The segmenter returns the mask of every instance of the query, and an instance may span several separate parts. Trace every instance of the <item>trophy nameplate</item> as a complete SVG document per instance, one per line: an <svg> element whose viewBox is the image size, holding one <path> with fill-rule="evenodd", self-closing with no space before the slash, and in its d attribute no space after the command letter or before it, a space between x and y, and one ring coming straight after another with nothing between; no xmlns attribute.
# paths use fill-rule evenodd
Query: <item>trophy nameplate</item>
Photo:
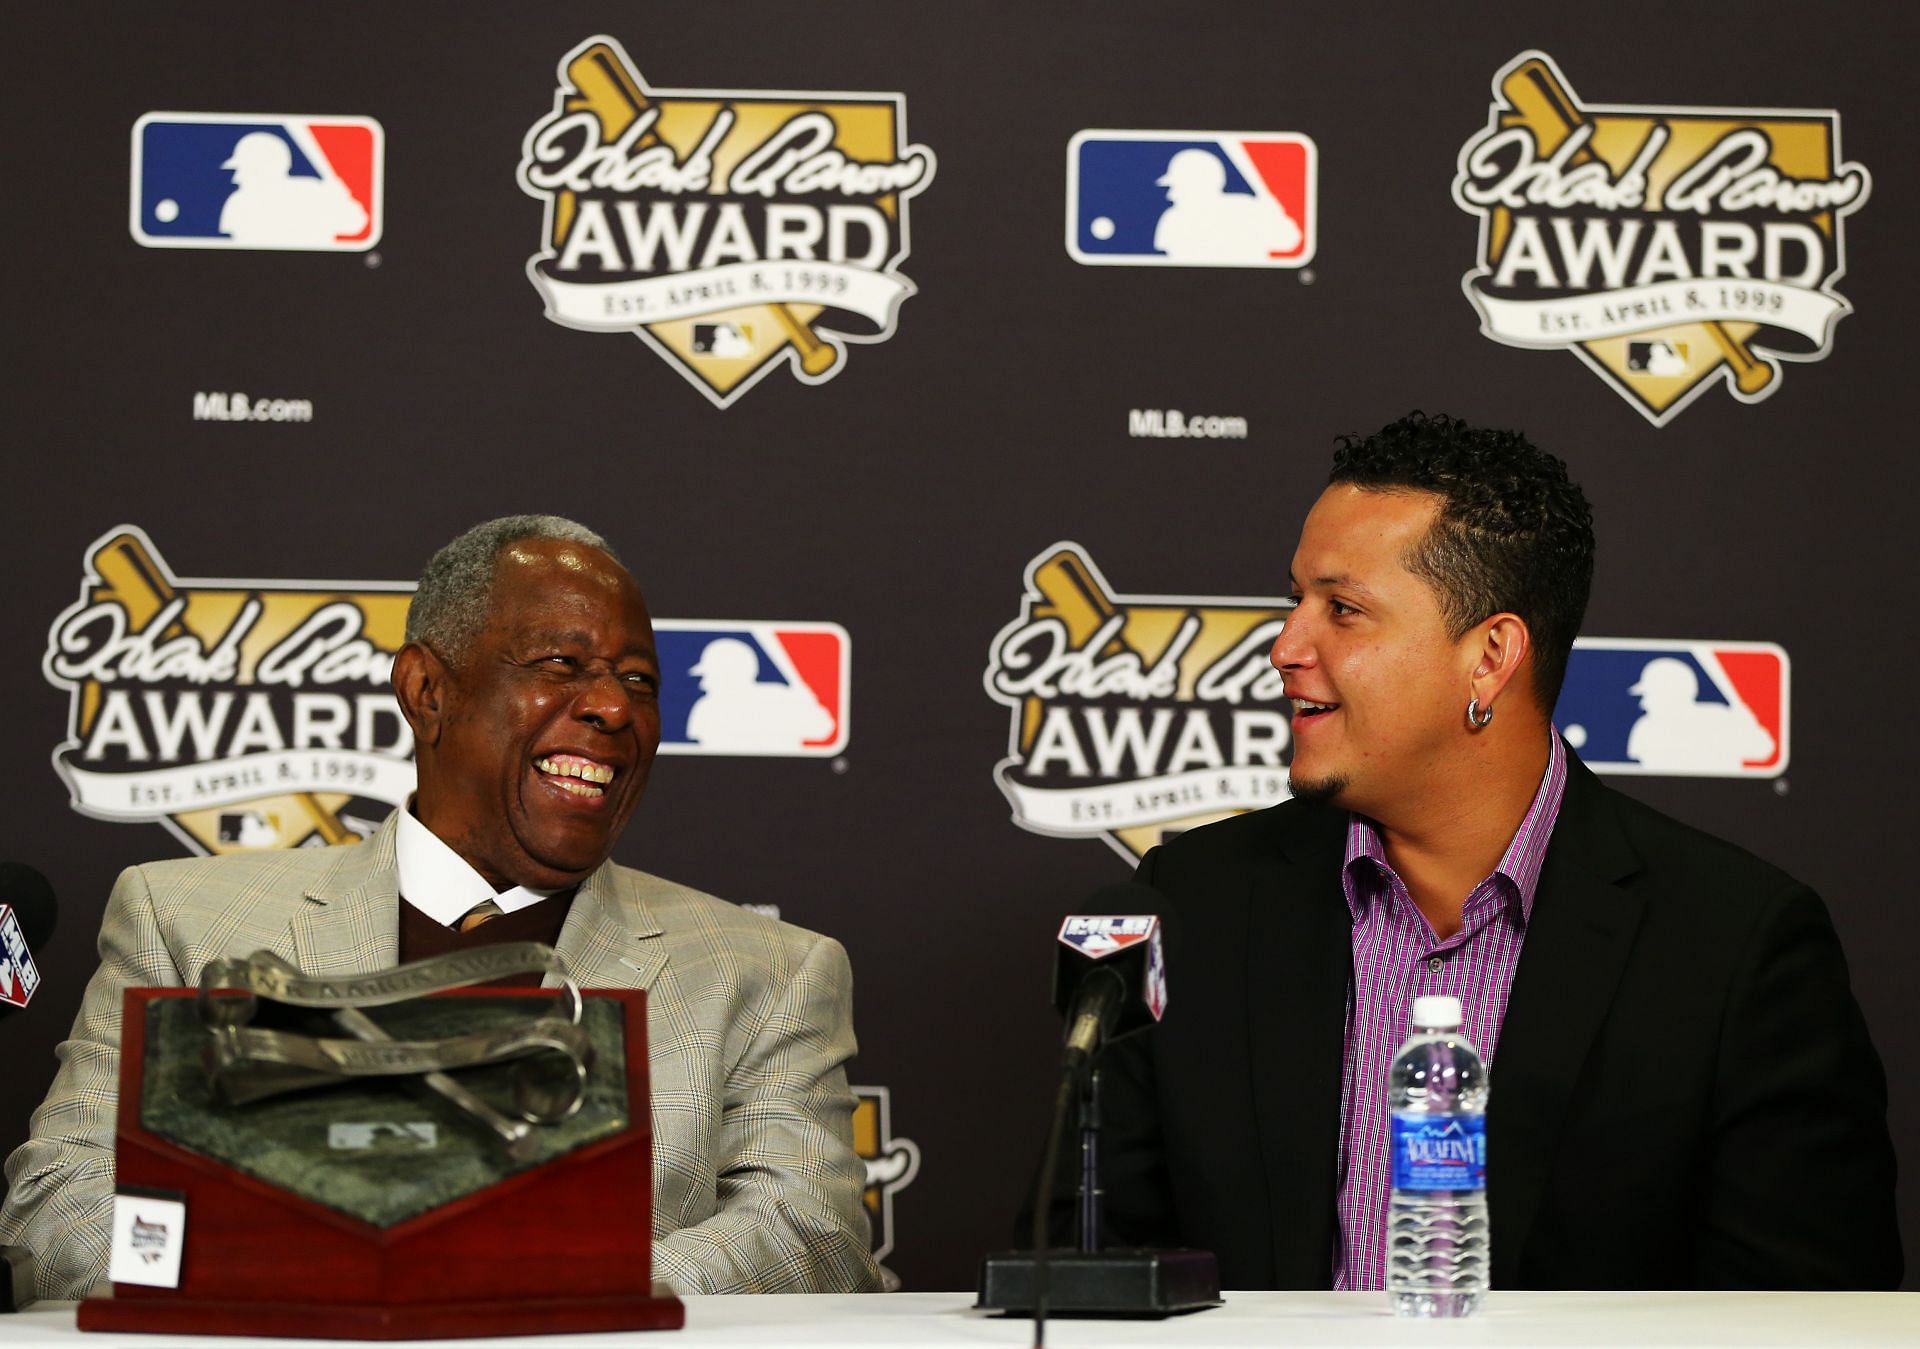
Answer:
<svg viewBox="0 0 1920 1349"><path fill-rule="evenodd" d="M680 1327L684 1308L651 1284L651 1140L644 991L599 989L576 994L577 1036L592 1046L579 1070L569 1111L508 1141L505 1126L534 1061L456 1063L434 1091L421 1074L303 1082L311 1067L245 1064L248 1074L217 1087L201 1057L213 1063L204 991L126 989L123 1012L116 1180L120 1190L176 1192L186 1197L186 1229L177 1289L116 1283L114 1297L88 1299L78 1311L82 1330L382 1339L471 1337ZM333 1014L263 1005L261 1019L241 1032L260 1044L339 1046L350 1016L370 1045L360 1057L403 1061L422 1046L495 1046L521 1035L562 990L468 988Z"/></svg>

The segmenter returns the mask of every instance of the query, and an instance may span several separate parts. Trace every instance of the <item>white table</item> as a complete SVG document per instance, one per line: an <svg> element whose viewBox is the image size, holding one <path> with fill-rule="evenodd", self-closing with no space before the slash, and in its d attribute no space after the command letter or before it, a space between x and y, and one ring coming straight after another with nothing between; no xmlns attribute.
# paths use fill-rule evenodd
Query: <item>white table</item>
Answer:
<svg viewBox="0 0 1920 1349"><path fill-rule="evenodd" d="M1844 1349L1854 1346L1920 1346L1920 1293L1495 1293L1477 1318L1454 1322L1398 1321L1387 1313L1383 1295L1358 1293L1229 1293L1226 1307L1162 1321L1049 1321L1048 1349L1139 1346L1198 1349L1210 1346L1270 1346L1276 1349L1363 1349L1367 1346L1511 1346L1515 1349L1582 1349L1621 1345L1642 1349ZM686 1331L423 1342L444 1347L488 1345L501 1349L574 1349L605 1344L694 1349L767 1349L771 1346L831 1346L852 1349L925 1349L930 1346L1030 1349L1032 1323L995 1318L970 1310L971 1293L906 1293L864 1296L742 1296L689 1298ZM231 1349L376 1342L84 1334L76 1329L72 1304L44 1304L25 1313L0 1317L0 1346L85 1346L89 1349Z"/></svg>

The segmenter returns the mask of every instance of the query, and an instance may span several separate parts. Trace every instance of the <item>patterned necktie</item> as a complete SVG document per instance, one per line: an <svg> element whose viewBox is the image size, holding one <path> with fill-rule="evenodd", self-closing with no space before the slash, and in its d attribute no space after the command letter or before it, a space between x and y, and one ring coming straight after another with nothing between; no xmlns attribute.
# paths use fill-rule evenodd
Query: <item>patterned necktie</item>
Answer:
<svg viewBox="0 0 1920 1349"><path fill-rule="evenodd" d="M493 917L500 916L504 912L492 897L476 905L460 918L457 930L462 933L470 932Z"/></svg>

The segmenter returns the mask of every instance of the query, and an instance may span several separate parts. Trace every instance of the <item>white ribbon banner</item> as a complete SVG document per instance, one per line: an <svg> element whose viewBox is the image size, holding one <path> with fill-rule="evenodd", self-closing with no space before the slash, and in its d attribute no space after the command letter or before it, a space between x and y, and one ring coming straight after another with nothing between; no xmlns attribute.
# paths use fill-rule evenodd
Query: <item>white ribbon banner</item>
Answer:
<svg viewBox="0 0 1920 1349"><path fill-rule="evenodd" d="M187 811L218 808L289 793L324 791L344 792L401 807L415 788L416 770L413 761L365 751L305 749L251 754L231 759L151 770L104 772L77 767L70 758L61 758L56 765L68 782L74 807L92 816L119 821L146 821Z"/></svg>
<svg viewBox="0 0 1920 1349"><path fill-rule="evenodd" d="M1214 811L1260 809L1289 798L1283 769L1233 766L1192 770L1148 779L1086 787L1044 788L1025 785L1010 778L1004 771L997 774L999 785L1010 801L1018 824L1042 832L1067 835L1096 835L1113 830L1181 818ZM1262 789L1261 783L1279 778L1280 790Z"/></svg>
<svg viewBox="0 0 1920 1349"><path fill-rule="evenodd" d="M1678 280L1556 299L1508 300L1485 292L1481 278L1467 286L1469 296L1482 315L1485 334L1509 345L1552 349L1695 322L1750 322L1791 331L1825 349L1833 322L1850 309L1844 300L1817 290L1773 282L1733 280Z"/></svg>
<svg viewBox="0 0 1920 1349"><path fill-rule="evenodd" d="M653 324L759 304L793 303L820 304L857 313L884 330L891 327L898 304L915 289L905 278L860 267L828 262L783 261L733 264L703 270L618 282L581 283L556 279L534 265L529 274L546 301L548 317L565 325L592 331L627 331Z"/></svg>

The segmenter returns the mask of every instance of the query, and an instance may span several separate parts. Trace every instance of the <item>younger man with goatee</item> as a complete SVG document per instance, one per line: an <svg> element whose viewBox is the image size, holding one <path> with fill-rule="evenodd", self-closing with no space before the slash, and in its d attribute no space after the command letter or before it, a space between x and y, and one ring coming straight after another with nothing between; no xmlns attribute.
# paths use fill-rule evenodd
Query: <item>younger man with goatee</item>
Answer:
<svg viewBox="0 0 1920 1349"><path fill-rule="evenodd" d="M1515 434L1417 414L1341 447L1291 558L1293 609L1270 655L1293 701L1292 801L1187 833L1146 855L1138 873L1165 895L1168 954L1180 991L1157 1033L1115 1046L1105 1076L1111 1226L1124 1240L1214 1249L1227 1288L1383 1288L1389 1187L1386 1075L1418 995L1454 995L1489 1066L1488 1170L1493 1288L1892 1288L1901 1276L1884 1074L1850 990L1842 951L1820 899L1790 875L1603 786L1549 723L1589 594L1594 543L1588 504L1561 462Z"/></svg>

